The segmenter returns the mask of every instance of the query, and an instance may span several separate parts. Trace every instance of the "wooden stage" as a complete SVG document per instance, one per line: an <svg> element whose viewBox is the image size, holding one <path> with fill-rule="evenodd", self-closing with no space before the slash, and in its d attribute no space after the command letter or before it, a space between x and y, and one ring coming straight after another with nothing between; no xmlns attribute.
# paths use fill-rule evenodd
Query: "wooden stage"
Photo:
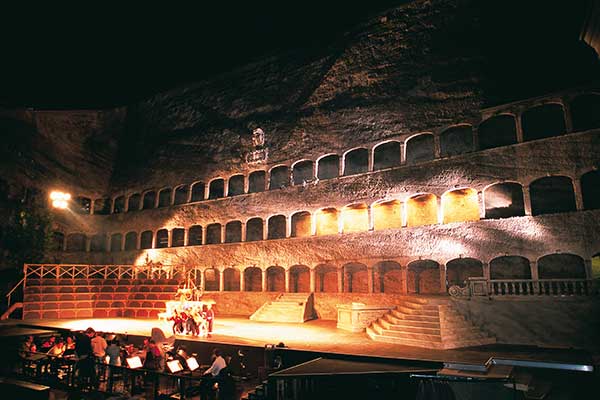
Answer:
<svg viewBox="0 0 600 400"><path fill-rule="evenodd" d="M455 362L475 364L484 364L490 357L551 363L569 363L585 365L593 365L593 355L585 351L570 349L549 349L530 346L517 346L500 344L449 350L441 350L389 344L372 341L364 332L353 333L337 329L335 321L325 320L315 320L302 323L277 323L252 321L245 317L224 317L220 316L215 319L214 331L211 338L199 338L183 335L176 335L177 340L199 341L219 344L240 345L258 347L281 342L293 350L376 358L441 362ZM97 331L132 335L149 336L152 328L157 327L161 328L167 336L171 336L171 324L152 319L116 318L104 318L100 319L47 319L43 320L5 321L0 326L16 324L45 328L53 328L73 330L83 330L91 326Z"/></svg>

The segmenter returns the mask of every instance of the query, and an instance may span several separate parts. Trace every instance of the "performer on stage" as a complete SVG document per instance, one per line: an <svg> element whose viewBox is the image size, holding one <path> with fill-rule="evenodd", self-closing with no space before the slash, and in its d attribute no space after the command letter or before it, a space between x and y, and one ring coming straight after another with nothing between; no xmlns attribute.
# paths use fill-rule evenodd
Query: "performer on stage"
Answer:
<svg viewBox="0 0 600 400"><path fill-rule="evenodd" d="M172 330L173 330L173 334L182 334L184 329L183 324L183 320L182 315L177 311L178 310L174 308L172 316L168 319L173 321L173 325Z"/></svg>
<svg viewBox="0 0 600 400"><path fill-rule="evenodd" d="M207 337L211 337L212 335L213 328L214 314L214 310L212 310L212 303L208 303L203 306L206 322L207 320L208 328Z"/></svg>

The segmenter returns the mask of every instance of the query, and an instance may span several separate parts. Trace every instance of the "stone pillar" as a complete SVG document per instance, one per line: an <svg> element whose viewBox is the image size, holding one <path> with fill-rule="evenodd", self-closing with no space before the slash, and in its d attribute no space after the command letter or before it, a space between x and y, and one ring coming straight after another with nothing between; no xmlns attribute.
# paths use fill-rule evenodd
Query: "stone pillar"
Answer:
<svg viewBox="0 0 600 400"><path fill-rule="evenodd" d="M524 141L522 125L522 112L520 112L516 117L516 135L517 143L521 143Z"/></svg>
<svg viewBox="0 0 600 400"><path fill-rule="evenodd" d="M439 134L434 134L434 157L436 158L440 158L441 154L441 147L440 138Z"/></svg>
<svg viewBox="0 0 600 400"><path fill-rule="evenodd" d="M167 230L167 235L168 233L167 240L168 238L167 247L172 247L172 241L173 233L173 229L169 230Z"/></svg>
<svg viewBox="0 0 600 400"><path fill-rule="evenodd" d="M113 214L114 212L115 199L113 198L112 198L108 200L112 203L110 203L110 207L109 214Z"/></svg>
<svg viewBox="0 0 600 400"><path fill-rule="evenodd" d="M345 155L341 155L343 156L339 157L339 176L344 176L345 170L345 164L344 159L345 161Z"/></svg>
<svg viewBox="0 0 600 400"><path fill-rule="evenodd" d="M372 172L374 169L374 148L371 148L368 152L368 172Z"/></svg>
<svg viewBox="0 0 600 400"><path fill-rule="evenodd" d="M244 179L243 190L245 194L249 192L249 174L245 175L244 174Z"/></svg>
<svg viewBox="0 0 600 400"><path fill-rule="evenodd" d="M568 102L563 101L562 104L564 111L565 124L566 132L569 133L573 132L573 128L572 115L570 105Z"/></svg>
<svg viewBox="0 0 600 400"><path fill-rule="evenodd" d="M373 231L374 229L374 220L373 205L369 205L368 208L368 229L369 231Z"/></svg>
<svg viewBox="0 0 600 400"><path fill-rule="evenodd" d="M125 233L123 236L122 234L120 246L120 251L125 251L126 235Z"/></svg>
<svg viewBox="0 0 600 400"><path fill-rule="evenodd" d="M240 270L240 290L241 292L245 291L245 278L245 270Z"/></svg>
<svg viewBox="0 0 600 400"><path fill-rule="evenodd" d="M263 229L262 240L267 240L268 236L268 220L266 219L264 220L263 221Z"/></svg>
<svg viewBox="0 0 600 400"><path fill-rule="evenodd" d="M532 211L530 194L530 190L528 185L524 185L523 188L523 194L524 212L526 216L530 216L532 215Z"/></svg>
<svg viewBox="0 0 600 400"><path fill-rule="evenodd" d="M192 199L192 190L193 184L189 185L186 199L186 203L190 203Z"/></svg>
<svg viewBox="0 0 600 400"><path fill-rule="evenodd" d="M344 269L345 268L341 267L337 269L338 290L339 293L343 293L344 291L344 283L343 279Z"/></svg>
<svg viewBox="0 0 600 400"><path fill-rule="evenodd" d="M438 222L439 224L443 224L444 216L444 212L442 204L442 198L436 196L437 204L438 218Z"/></svg>
<svg viewBox="0 0 600 400"><path fill-rule="evenodd" d="M539 292L539 282L538 284L539 278L539 273L538 268L537 261L530 261L531 278L533 282L533 290L534 294L538 294Z"/></svg>
<svg viewBox="0 0 600 400"><path fill-rule="evenodd" d="M316 235L317 231L317 212L312 212L311 215L311 235L314 236Z"/></svg>
<svg viewBox="0 0 600 400"><path fill-rule="evenodd" d="M490 268L489 263L482 263L482 267L484 279L485 277L486 281L489 281L490 279Z"/></svg>
<svg viewBox="0 0 600 400"><path fill-rule="evenodd" d="M374 291L374 280L373 267L367 267L367 279L368 293L373 293Z"/></svg>
<svg viewBox="0 0 600 400"><path fill-rule="evenodd" d="M203 292L205 289L205 270L199 270L200 274L200 290Z"/></svg>
<svg viewBox="0 0 600 400"><path fill-rule="evenodd" d="M67 241L68 235L65 234L63 237L62 249L63 253L65 251L67 251Z"/></svg>
<svg viewBox="0 0 600 400"><path fill-rule="evenodd" d="M222 292L224 291L224 271L223 269L219 269L219 291Z"/></svg>
<svg viewBox="0 0 600 400"><path fill-rule="evenodd" d="M206 185L205 183L204 191L204 195L203 200L205 200L209 198L210 190L210 183L209 181Z"/></svg>
<svg viewBox="0 0 600 400"><path fill-rule="evenodd" d="M400 146L400 157L401 165L405 165L406 164L405 143L401 143Z"/></svg>
<svg viewBox="0 0 600 400"><path fill-rule="evenodd" d="M87 235L85 237L85 250L86 252L90 252L91 248L91 237Z"/></svg>
<svg viewBox="0 0 600 400"><path fill-rule="evenodd" d="M316 292L316 271L314 268L310 268L312 269L309 269L310 279L309 283L310 281L309 289L312 293Z"/></svg>
<svg viewBox="0 0 600 400"><path fill-rule="evenodd" d="M156 248L156 236L157 236L155 232L153 230L152 232L152 237L151 248Z"/></svg>
<svg viewBox="0 0 600 400"><path fill-rule="evenodd" d="M477 151L479 148L479 143L478 130L476 126L472 126L472 139L473 145L472 149L473 151Z"/></svg>
<svg viewBox="0 0 600 400"><path fill-rule="evenodd" d="M446 271L446 267L444 264L440 264L439 270L440 276L440 293L443 294L447 294L447 286L446 279L447 281Z"/></svg>
<svg viewBox="0 0 600 400"><path fill-rule="evenodd" d="M292 229L292 218L291 216L287 216L285 217L286 223L286 230L285 237L287 238L291 237Z"/></svg>
<svg viewBox="0 0 600 400"><path fill-rule="evenodd" d="M586 280L587 279L591 280L593 278L592 265L592 260L590 259L586 259L588 260L584 260L584 264L586 276Z"/></svg>
<svg viewBox="0 0 600 400"><path fill-rule="evenodd" d="M246 224L245 222L241 222L241 242L245 242L246 240Z"/></svg>
<svg viewBox="0 0 600 400"><path fill-rule="evenodd" d="M291 273L290 269L285 269L285 292L288 293L290 292L290 281Z"/></svg>
<svg viewBox="0 0 600 400"><path fill-rule="evenodd" d="M401 267L401 272L402 286L401 293L405 295L408 293L408 269L405 267Z"/></svg>
<svg viewBox="0 0 600 400"><path fill-rule="evenodd" d="M584 210L584 206L582 190L581 183L580 179L574 178L576 179L572 179L573 188L574 190L574 194L576 205L576 209L579 211Z"/></svg>
<svg viewBox="0 0 600 400"><path fill-rule="evenodd" d="M203 227L202 225L202 245L205 245L206 243L206 235L207 229L205 224Z"/></svg>
<svg viewBox="0 0 600 400"><path fill-rule="evenodd" d="M483 193L482 191L478 191L477 196L478 198L479 214L480 219L485 219L485 205Z"/></svg>
<svg viewBox="0 0 600 400"><path fill-rule="evenodd" d="M227 179L222 180L224 181L223 186L223 197L228 197L229 181L228 177Z"/></svg>
<svg viewBox="0 0 600 400"><path fill-rule="evenodd" d="M189 227L188 229L184 229L184 235L183 244L184 246L188 246L189 238Z"/></svg>
<svg viewBox="0 0 600 400"><path fill-rule="evenodd" d="M155 190L155 195L154 204L153 208L158 208L160 196L159 197L160 192L158 189L156 192Z"/></svg>
<svg viewBox="0 0 600 400"><path fill-rule="evenodd" d="M91 215L95 214L94 211L95 205L95 201L94 199L90 199L90 213Z"/></svg>
<svg viewBox="0 0 600 400"><path fill-rule="evenodd" d="M221 227L220 243L225 243L226 239L226 225L224 224L222 224Z"/></svg>
<svg viewBox="0 0 600 400"><path fill-rule="evenodd" d="M137 233L136 240L136 249L141 249L141 231L138 235Z"/></svg>
<svg viewBox="0 0 600 400"><path fill-rule="evenodd" d="M266 292L268 288L267 287L267 271L263 269L262 271L261 269L261 290L262 292Z"/></svg>

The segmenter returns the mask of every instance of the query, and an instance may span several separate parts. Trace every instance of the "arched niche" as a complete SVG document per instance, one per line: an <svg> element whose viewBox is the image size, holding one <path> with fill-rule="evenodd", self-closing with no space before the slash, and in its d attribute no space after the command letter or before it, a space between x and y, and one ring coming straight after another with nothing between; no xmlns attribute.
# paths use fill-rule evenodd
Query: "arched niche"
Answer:
<svg viewBox="0 0 600 400"><path fill-rule="evenodd" d="M248 292L258 292L262 291L262 271L257 267L249 267L244 270L244 290Z"/></svg>
<svg viewBox="0 0 600 400"><path fill-rule="evenodd" d="M364 148L359 148L350 151L345 154L344 161L344 176L352 175L362 173L368 172L368 150Z"/></svg>
<svg viewBox="0 0 600 400"><path fill-rule="evenodd" d="M138 193L131 195L128 199L127 212L130 212L135 211L140 209L141 203L141 195Z"/></svg>
<svg viewBox="0 0 600 400"><path fill-rule="evenodd" d="M564 115L564 111L562 105L554 103L550 103L533 107L524 112L521 117L523 134L523 140L526 141L534 140L556 136L566 133L566 128Z"/></svg>
<svg viewBox="0 0 600 400"><path fill-rule="evenodd" d="M267 277L267 291L274 292L281 292L285 291L285 271L283 267L279 266L271 266L266 269Z"/></svg>
<svg viewBox="0 0 600 400"><path fill-rule="evenodd" d="M338 293L338 272L336 267L332 265L324 264L320 264L315 267L316 271L316 291L319 292Z"/></svg>
<svg viewBox="0 0 600 400"><path fill-rule="evenodd" d="M215 199L224 197L225 189L225 184L224 179L220 178L211 181L209 185L209 199Z"/></svg>
<svg viewBox="0 0 600 400"><path fill-rule="evenodd" d="M583 201L584 210L600 209L600 171L596 170L594 171L590 171L581 176L581 181L580 179Z"/></svg>
<svg viewBox="0 0 600 400"><path fill-rule="evenodd" d="M343 230L344 233L365 232L369 230L368 206L363 203L357 203L346 206L342 208Z"/></svg>
<svg viewBox="0 0 600 400"><path fill-rule="evenodd" d="M442 197L443 223L478 221L480 218L478 198L477 191L470 188L465 188L461 189L458 189L445 193Z"/></svg>
<svg viewBox="0 0 600 400"><path fill-rule="evenodd" d="M572 182L570 178L565 176L551 176L538 179L530 184L530 194L532 215L536 215L576 211L576 206L574 192Z"/></svg>
<svg viewBox="0 0 600 400"><path fill-rule="evenodd" d="M220 275L219 271L215 268L208 268L203 271L204 277L204 291L219 291L220 285Z"/></svg>
<svg viewBox="0 0 600 400"><path fill-rule="evenodd" d="M490 279L494 280L513 279L531 279L531 269L529 260L520 256L502 256L492 259L489 264L490 268Z"/></svg>
<svg viewBox="0 0 600 400"><path fill-rule="evenodd" d="M152 246L153 232L149 230L141 232L140 243L140 248L143 249L148 249L152 248Z"/></svg>
<svg viewBox="0 0 600 400"><path fill-rule="evenodd" d="M187 203L190 188L189 185L181 185L176 188L174 198L174 205L179 205Z"/></svg>
<svg viewBox="0 0 600 400"><path fill-rule="evenodd" d="M302 211L293 214L291 220L291 237L306 237L311 236L312 232L312 218L310 213L306 211Z"/></svg>
<svg viewBox="0 0 600 400"><path fill-rule="evenodd" d="M228 181L228 196L234 196L244 194L244 191L245 179L244 175L239 174L237 175L231 176Z"/></svg>
<svg viewBox="0 0 600 400"><path fill-rule="evenodd" d="M168 230L166 229L161 229L157 231L156 236L156 248L167 248L168 246Z"/></svg>
<svg viewBox="0 0 600 400"><path fill-rule="evenodd" d="M147 191L143 196L142 209L144 210L151 209L155 208L156 200L156 192L154 191Z"/></svg>
<svg viewBox="0 0 600 400"><path fill-rule="evenodd" d="M344 276L344 292L353 293L368 293L368 270L365 264L357 263L348 263L343 266Z"/></svg>
<svg viewBox="0 0 600 400"><path fill-rule="evenodd" d="M377 145L373 150L373 158L374 156L373 164L374 170L378 170L398 166L401 164L401 147L400 142L394 141L390 141Z"/></svg>
<svg viewBox="0 0 600 400"><path fill-rule="evenodd" d="M473 135L472 126L467 124L460 125L451 127L443 131L440 135L440 156L445 157L467 153L473 151Z"/></svg>
<svg viewBox="0 0 600 400"><path fill-rule="evenodd" d="M205 243L208 244L217 244L221 243L221 237L222 225L218 223L214 223L209 225L206 227L206 239Z"/></svg>
<svg viewBox="0 0 600 400"><path fill-rule="evenodd" d="M286 166L278 166L271 169L270 175L269 186L269 190L273 190L280 189L290 186L290 177L289 168Z"/></svg>
<svg viewBox="0 0 600 400"><path fill-rule="evenodd" d="M316 235L326 235L337 234L339 231L338 213L339 214L338 210L334 208L325 208L317 211L316 216Z"/></svg>
<svg viewBox="0 0 600 400"><path fill-rule="evenodd" d="M119 196L115 198L114 203L113 209L113 213L117 214L120 213L124 213L126 209L125 206L125 197L123 196Z"/></svg>
<svg viewBox="0 0 600 400"><path fill-rule="evenodd" d="M308 266L302 265L295 265L290 268L290 292L299 293L306 293L310 292L310 271Z"/></svg>
<svg viewBox="0 0 600 400"><path fill-rule="evenodd" d="M440 289L440 266L436 261L430 260L417 260L407 264L407 283L408 293L424 294L439 293Z"/></svg>
<svg viewBox="0 0 600 400"><path fill-rule="evenodd" d="M438 223L438 210L437 197L432 194L420 194L409 198L406 202L406 212L407 226L411 227L434 224Z"/></svg>
<svg viewBox="0 0 600 400"><path fill-rule="evenodd" d="M525 215L522 185L512 182L505 182L492 185L484 190L485 218L489 219L506 218Z"/></svg>
<svg viewBox="0 0 600 400"><path fill-rule="evenodd" d="M314 163L309 160L303 160L293 165L292 173L293 181L293 185L303 185L304 183L312 181L314 178Z"/></svg>
<svg viewBox="0 0 600 400"><path fill-rule="evenodd" d="M241 242L242 238L242 225L240 221L231 221L226 224L225 229L225 243L232 243Z"/></svg>
<svg viewBox="0 0 600 400"><path fill-rule="evenodd" d="M406 152L406 164L414 164L435 159L435 153L434 138L432 134L420 134L409 139L406 143L405 154Z"/></svg>
<svg viewBox="0 0 600 400"><path fill-rule="evenodd" d="M559 253L555 254L551 254L541 257L537 262L539 279L585 279L587 276L583 259L577 255L565 253Z"/></svg>
<svg viewBox="0 0 600 400"><path fill-rule="evenodd" d="M263 192L265 189L266 172L261 170L259 171L253 171L249 176L249 184L248 193L252 193Z"/></svg>
<svg viewBox="0 0 600 400"><path fill-rule="evenodd" d="M514 115L505 114L504 114L491 117L481 123L478 128L478 134L479 148L483 150L510 145L517 143L516 121Z"/></svg>
<svg viewBox="0 0 600 400"><path fill-rule="evenodd" d="M172 235L171 243L171 247L181 247L185 245L185 229L181 228L174 228L171 233Z"/></svg>
<svg viewBox="0 0 600 400"><path fill-rule="evenodd" d="M108 198L99 198L101 199L96 199L94 202L94 214L101 215L106 215L110 214L111 202L112 201Z"/></svg>
<svg viewBox="0 0 600 400"><path fill-rule="evenodd" d="M392 200L374 204L372 207L374 230L394 229L398 229L402 227L402 203L397 200Z"/></svg>
<svg viewBox="0 0 600 400"><path fill-rule="evenodd" d="M76 233L74 234L69 234L66 239L67 241L66 250L70 252L81 252L86 250L86 242L87 238L84 234Z"/></svg>
<svg viewBox="0 0 600 400"><path fill-rule="evenodd" d="M194 225L189 228L188 235L188 246L202 245L203 239L203 231L202 226L198 225Z"/></svg>
<svg viewBox="0 0 600 400"><path fill-rule="evenodd" d="M268 233L267 237L270 241L270 239L281 239L286 237L286 217L283 215L276 215L268 218Z"/></svg>
<svg viewBox="0 0 600 400"><path fill-rule="evenodd" d="M240 273L238 269L231 267L224 269L223 278L223 283L224 291L240 291Z"/></svg>
<svg viewBox="0 0 600 400"><path fill-rule="evenodd" d="M470 258L458 258L448 262L446 265L448 286L458 285L459 286L464 286L466 280L470 277L483 277L483 266L480 260Z"/></svg>
<svg viewBox="0 0 600 400"><path fill-rule="evenodd" d="M106 251L107 243L106 235L104 234L96 234L91 237L90 250L92 252L104 252Z"/></svg>
<svg viewBox="0 0 600 400"><path fill-rule="evenodd" d="M118 233L116 233L111 235L110 244L110 252L117 252L121 251L122 247L122 234Z"/></svg>
<svg viewBox="0 0 600 400"><path fill-rule="evenodd" d="M382 261L375 264L373 268L374 276L374 292L379 293L399 294L403 292L403 276L400 264L393 261Z"/></svg>
<svg viewBox="0 0 600 400"><path fill-rule="evenodd" d="M167 207L171 205L172 193L172 189L170 188L164 188L166 189L162 189L159 193L159 196L158 207Z"/></svg>
<svg viewBox="0 0 600 400"><path fill-rule="evenodd" d="M131 231L126 234L125 239L125 250L127 251L136 250L137 248L137 232Z"/></svg>
<svg viewBox="0 0 600 400"><path fill-rule="evenodd" d="M257 217L256 218L252 218L247 221L246 226L246 241L248 242L255 241L259 241L264 239L264 233L263 220Z"/></svg>
<svg viewBox="0 0 600 400"><path fill-rule="evenodd" d="M331 154L323 157L318 160L317 165L317 176L319 180L331 179L340 176L340 170L339 172L340 165L339 156L335 154Z"/></svg>
<svg viewBox="0 0 600 400"><path fill-rule="evenodd" d="M205 183L201 182L197 182L192 185L191 191L192 189L191 198L191 202L195 202L204 200L205 198Z"/></svg>

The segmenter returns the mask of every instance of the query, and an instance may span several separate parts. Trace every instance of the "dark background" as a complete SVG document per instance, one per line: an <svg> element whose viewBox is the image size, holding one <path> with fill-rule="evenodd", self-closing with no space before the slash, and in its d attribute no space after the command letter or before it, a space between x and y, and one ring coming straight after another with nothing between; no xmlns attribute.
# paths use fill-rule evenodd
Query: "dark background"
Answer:
<svg viewBox="0 0 600 400"><path fill-rule="evenodd" d="M145 3L134 9L99 4L94 8L61 10L36 8L4 12L0 30L3 38L0 80L0 107L67 108L103 108L127 104L167 89L203 79L259 58L284 52L301 52L329 46L344 39L344 33L376 14L407 1L372 0L367 2L280 2L271 4L257 1L235 3L227 2L198 7L152 7ZM472 27L455 27L460 40L448 46L469 47L484 56L483 68L488 78L487 85L494 87L499 101L522 98L589 82L597 66L597 57L591 49L578 42L582 23L589 6L589 1L486 1L473 1L479 19L476 33Z"/></svg>

